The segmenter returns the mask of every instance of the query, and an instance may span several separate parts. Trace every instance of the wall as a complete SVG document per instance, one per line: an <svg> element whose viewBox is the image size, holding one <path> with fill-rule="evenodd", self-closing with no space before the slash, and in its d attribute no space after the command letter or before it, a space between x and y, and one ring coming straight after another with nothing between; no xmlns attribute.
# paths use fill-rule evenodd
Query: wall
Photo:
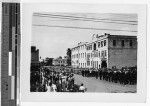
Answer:
<svg viewBox="0 0 150 106"><path fill-rule="evenodd" d="M115 66L118 68L120 68L126 66L133 66L137 65L137 50L135 49L124 49L126 50L122 49L112 49L110 50L109 51L108 66L108 68L112 68L110 67Z"/></svg>
<svg viewBox="0 0 150 106"><path fill-rule="evenodd" d="M115 38L110 38L109 41L108 56L108 68L112 68L112 66L117 66L115 67L119 68L127 66L130 67L128 66L133 66L137 65L137 41L136 37L134 38L129 38L131 37L125 38L119 38L115 37L117 38L113 37ZM116 45L114 48L112 41L115 39L117 41ZM124 40L125 42L125 44L123 48L121 45L121 40ZM129 45L129 41L131 40L133 41L133 45L131 46Z"/></svg>

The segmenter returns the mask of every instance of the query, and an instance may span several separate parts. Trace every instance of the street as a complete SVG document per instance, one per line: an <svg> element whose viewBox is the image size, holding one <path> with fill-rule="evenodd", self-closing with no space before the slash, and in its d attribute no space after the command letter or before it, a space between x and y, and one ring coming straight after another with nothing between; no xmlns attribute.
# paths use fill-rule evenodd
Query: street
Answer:
<svg viewBox="0 0 150 106"><path fill-rule="evenodd" d="M75 74L74 76L75 80L76 85L77 84L79 84L83 83L84 85L87 89L86 93L87 92L99 92L103 93L101 92L108 93L131 93L129 92L134 93L136 92L136 85L122 85L118 83L114 83L102 80L97 79L94 77L83 77L80 75Z"/></svg>

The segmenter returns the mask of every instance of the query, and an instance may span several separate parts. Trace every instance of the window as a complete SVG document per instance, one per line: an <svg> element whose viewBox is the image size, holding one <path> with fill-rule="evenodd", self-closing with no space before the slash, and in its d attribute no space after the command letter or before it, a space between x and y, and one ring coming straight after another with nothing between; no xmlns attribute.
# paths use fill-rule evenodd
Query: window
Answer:
<svg viewBox="0 0 150 106"><path fill-rule="evenodd" d="M90 59L90 53L86 56L89 56Z"/></svg>
<svg viewBox="0 0 150 106"><path fill-rule="evenodd" d="M122 40L121 43L122 47L124 47L124 40Z"/></svg>
<svg viewBox="0 0 150 106"><path fill-rule="evenodd" d="M90 50L92 50L92 44L90 47Z"/></svg>
<svg viewBox="0 0 150 106"><path fill-rule="evenodd" d="M87 61L87 66L91 65L90 64L90 61Z"/></svg>
<svg viewBox="0 0 150 106"><path fill-rule="evenodd" d="M116 40L113 40L113 46L116 46Z"/></svg>
<svg viewBox="0 0 150 106"><path fill-rule="evenodd" d="M104 51L101 52L101 57L104 57Z"/></svg>
<svg viewBox="0 0 150 106"><path fill-rule="evenodd" d="M100 49L100 42L98 42L98 46Z"/></svg>
<svg viewBox="0 0 150 106"><path fill-rule="evenodd" d="M105 56L107 56L107 51L105 49Z"/></svg>
<svg viewBox="0 0 150 106"><path fill-rule="evenodd" d="M132 40L130 40L130 44L128 45L133 46L133 44Z"/></svg>
<svg viewBox="0 0 150 106"><path fill-rule="evenodd" d="M103 41L101 41L101 47L103 47Z"/></svg>
<svg viewBox="0 0 150 106"><path fill-rule="evenodd" d="M94 50L96 50L96 43L94 43Z"/></svg>
<svg viewBox="0 0 150 106"><path fill-rule="evenodd" d="M106 46L106 40L104 40L104 46Z"/></svg>
<svg viewBox="0 0 150 106"><path fill-rule="evenodd" d="M100 50L99 52L99 58L100 56Z"/></svg>

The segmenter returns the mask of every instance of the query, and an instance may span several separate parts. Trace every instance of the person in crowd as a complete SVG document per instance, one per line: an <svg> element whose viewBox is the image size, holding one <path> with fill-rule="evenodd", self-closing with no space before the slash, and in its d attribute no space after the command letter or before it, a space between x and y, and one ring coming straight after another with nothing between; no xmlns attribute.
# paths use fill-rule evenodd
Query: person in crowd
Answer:
<svg viewBox="0 0 150 106"><path fill-rule="evenodd" d="M47 88L47 92L52 92L52 87L51 89L52 83L50 82L47 86L46 90Z"/></svg>
<svg viewBox="0 0 150 106"><path fill-rule="evenodd" d="M84 93L85 91L85 87L83 85L83 83L82 83L79 88L79 91Z"/></svg>
<svg viewBox="0 0 150 106"><path fill-rule="evenodd" d="M55 84L54 85L54 81L51 86L51 90L52 92L56 92L57 90L57 88Z"/></svg>

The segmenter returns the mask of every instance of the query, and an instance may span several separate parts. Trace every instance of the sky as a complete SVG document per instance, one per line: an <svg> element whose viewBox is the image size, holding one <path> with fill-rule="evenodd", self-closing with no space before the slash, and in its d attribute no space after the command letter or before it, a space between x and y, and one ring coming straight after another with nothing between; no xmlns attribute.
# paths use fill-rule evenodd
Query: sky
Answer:
<svg viewBox="0 0 150 106"><path fill-rule="evenodd" d="M137 30L138 18L136 14L119 14L105 13L101 14L91 13L48 13L44 12L40 13L33 13L32 22L32 45L37 47L38 50L39 48L39 54L43 60L45 57L56 58L60 56L65 57L67 48L71 48L75 46L80 42L89 42L92 40L92 36L93 34L97 34L101 35L105 33L120 35L136 36L137 34Z"/></svg>

